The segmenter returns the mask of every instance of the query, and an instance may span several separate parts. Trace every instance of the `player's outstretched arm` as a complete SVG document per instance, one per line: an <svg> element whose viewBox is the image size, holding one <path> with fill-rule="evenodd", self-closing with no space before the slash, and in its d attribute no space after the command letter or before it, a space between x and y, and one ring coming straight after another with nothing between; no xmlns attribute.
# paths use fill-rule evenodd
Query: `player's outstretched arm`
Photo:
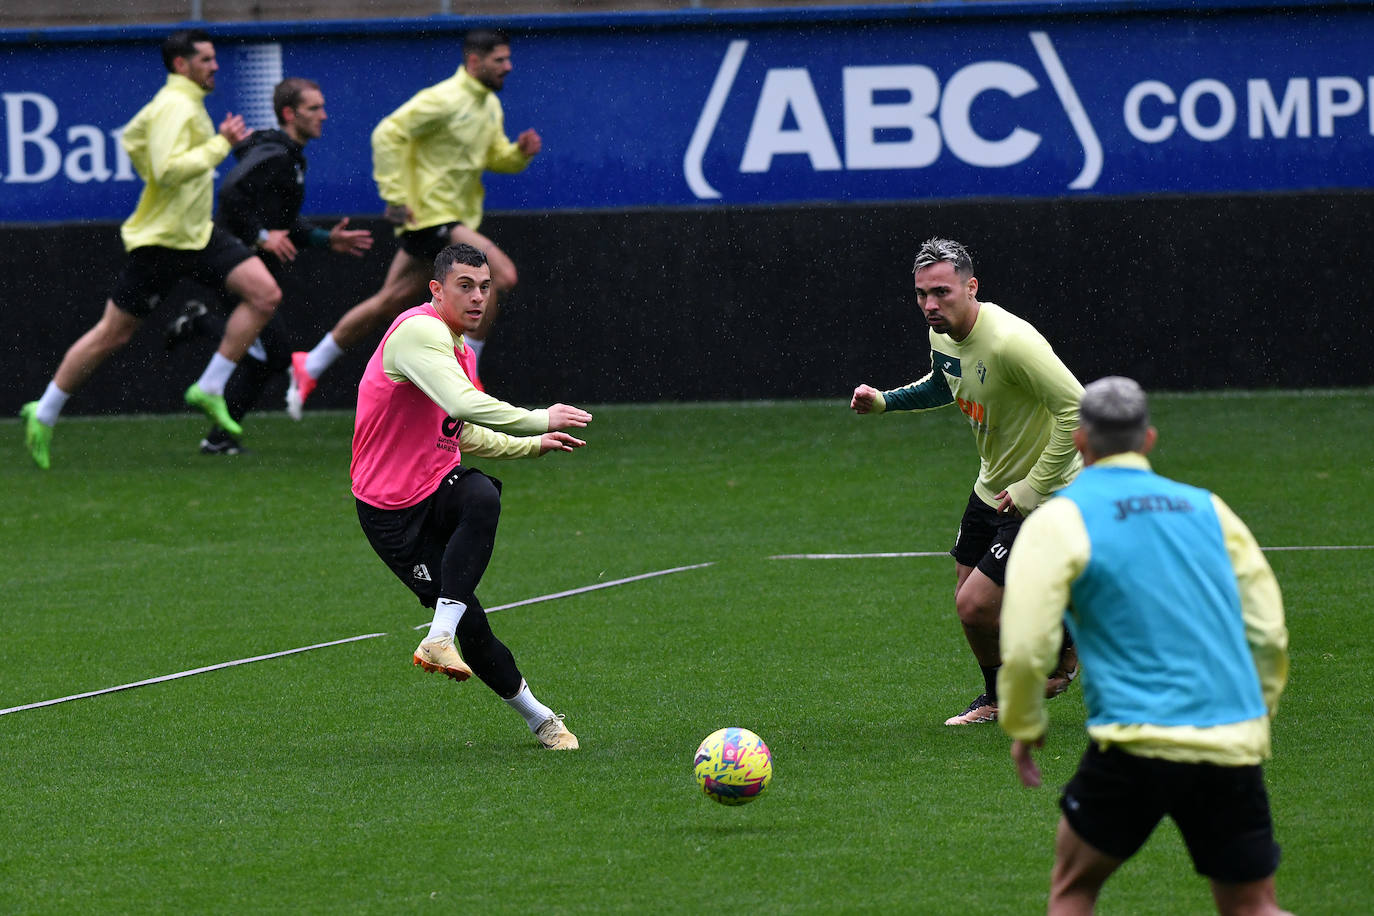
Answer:
<svg viewBox="0 0 1374 916"><path fill-rule="evenodd" d="M516 144L521 153L528 157L532 157L538 154L542 149L542 138L532 127L524 131L517 137Z"/></svg>
<svg viewBox="0 0 1374 916"><path fill-rule="evenodd" d="M218 126L218 133L233 146L250 136L252 132L246 125L243 117L229 112Z"/></svg>
<svg viewBox="0 0 1374 916"><path fill-rule="evenodd" d="M329 248L338 253L361 257L372 247L373 241L372 233L368 230L354 230L348 229L349 217L344 217L329 230Z"/></svg>
<svg viewBox="0 0 1374 916"><path fill-rule="evenodd" d="M259 241L258 247L274 255L280 262L293 262L299 252L289 236L289 230L282 229L268 230L266 238Z"/></svg>
<svg viewBox="0 0 1374 916"><path fill-rule="evenodd" d="M539 455L541 456L551 451L570 451L585 446L586 442L563 432L553 431L543 434L540 440L540 448Z"/></svg>
<svg viewBox="0 0 1374 916"><path fill-rule="evenodd" d="M850 406L855 412L861 415L882 411L879 405L881 401L881 393L867 384L862 384L854 389Z"/></svg>
<svg viewBox="0 0 1374 916"><path fill-rule="evenodd" d="M550 406L547 410L549 418L547 428L551 431L569 428L579 428L586 427L592 418L591 414L583 409L559 403Z"/></svg>
<svg viewBox="0 0 1374 916"><path fill-rule="evenodd" d="M1018 777L1024 786L1030 788L1037 788L1041 786L1042 782L1041 772L1032 754L1032 749L1043 747L1044 741L1043 737L1033 742L1026 742L1018 739L1013 741L1011 748L1011 755L1014 762Z"/></svg>

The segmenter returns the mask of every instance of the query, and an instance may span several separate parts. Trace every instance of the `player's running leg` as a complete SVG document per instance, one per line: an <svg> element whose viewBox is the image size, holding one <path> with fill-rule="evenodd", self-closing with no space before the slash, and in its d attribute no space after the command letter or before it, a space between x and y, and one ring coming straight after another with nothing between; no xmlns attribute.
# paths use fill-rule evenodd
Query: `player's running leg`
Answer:
<svg viewBox="0 0 1374 916"><path fill-rule="evenodd" d="M276 310L283 297L279 286L263 261L255 256L250 256L231 269L225 278L224 287L240 301L229 317L218 349L212 356L200 378L186 390L184 397L187 404L202 410L209 418L233 436L241 435L242 427L230 415L223 396L225 388L239 360L243 358Z"/></svg>
<svg viewBox="0 0 1374 916"><path fill-rule="evenodd" d="M407 308L422 304L427 300L427 284L433 268L402 249L397 249L381 289L346 312L312 350L293 352L286 402L288 414L295 420L301 419L305 402L315 388L321 375L344 353Z"/></svg>

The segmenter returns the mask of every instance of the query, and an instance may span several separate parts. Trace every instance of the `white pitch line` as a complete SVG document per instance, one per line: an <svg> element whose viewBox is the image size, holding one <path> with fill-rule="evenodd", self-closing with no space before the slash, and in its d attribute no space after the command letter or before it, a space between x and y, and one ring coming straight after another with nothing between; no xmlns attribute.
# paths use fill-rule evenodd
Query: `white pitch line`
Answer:
<svg viewBox="0 0 1374 916"><path fill-rule="evenodd" d="M773 555L767 558L772 560L789 559L824 560L839 559L906 558L946 557L950 554L946 551L922 551L918 552L833 553L816 553ZM1262 551L1332 551L1355 550L1374 550L1374 545L1346 545L1300 546L1280 546L1262 547Z"/></svg>
<svg viewBox="0 0 1374 916"><path fill-rule="evenodd" d="M795 554L773 555L768 559L860 559L883 558L932 557L949 557L948 551L924 551L922 552L888 552L843 554L837 553Z"/></svg>
<svg viewBox="0 0 1374 916"><path fill-rule="evenodd" d="M1353 550L1369 550L1374 549L1374 545L1333 545L1329 546L1284 546L1262 547L1261 549L1265 551L1330 551Z"/></svg>
<svg viewBox="0 0 1374 916"><path fill-rule="evenodd" d="M576 595L633 582L706 567L714 565L714 561L656 571L536 597L485 609L488 615L497 611ZM430 626L428 622L413 627L416 631Z"/></svg>
<svg viewBox="0 0 1374 916"><path fill-rule="evenodd" d="M225 662L78 694L12 707L0 710L0 716L8 714L170 681L208 672L286 656L323 648L385 636L387 633L372 633L251 657ZM713 561L647 573L528 599L488 609L487 613L561 598L642 580L714 565ZM414 629L420 629L430 624L424 624Z"/></svg>
<svg viewBox="0 0 1374 916"><path fill-rule="evenodd" d="M387 635L381 632L358 636L246 658L216 664L64 697L42 701L0 710L0 715L3 715L116 692L173 680L250 663L304 652L326 647L365 640Z"/></svg>

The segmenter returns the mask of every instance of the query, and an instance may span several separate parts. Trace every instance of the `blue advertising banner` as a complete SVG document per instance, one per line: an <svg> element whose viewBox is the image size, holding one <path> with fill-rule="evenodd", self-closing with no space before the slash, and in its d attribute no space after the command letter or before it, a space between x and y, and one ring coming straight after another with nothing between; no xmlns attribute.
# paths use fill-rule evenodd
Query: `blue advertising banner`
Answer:
<svg viewBox="0 0 1374 916"><path fill-rule="evenodd" d="M811 202L1236 192L1369 187L1374 151L1374 3L1295 3L1266 8L1240 0L1203 9L1183 3L929 4L900 9L522 17L510 21L514 69L501 96L511 137L528 126L541 132L545 150L523 175L487 177L488 209L530 210ZM89 30L0 35L0 222L123 218L133 209L141 185L117 141L120 128L165 80L157 46L165 30ZM211 26L222 68L207 107L217 124L227 110L244 114L252 127L271 126L270 89L282 76L305 75L322 83L329 115L323 137L309 147L308 213L367 213L382 209L371 177L370 132L377 122L419 89L450 76L460 63L459 39L466 28L491 22L455 19L406 22Z"/></svg>

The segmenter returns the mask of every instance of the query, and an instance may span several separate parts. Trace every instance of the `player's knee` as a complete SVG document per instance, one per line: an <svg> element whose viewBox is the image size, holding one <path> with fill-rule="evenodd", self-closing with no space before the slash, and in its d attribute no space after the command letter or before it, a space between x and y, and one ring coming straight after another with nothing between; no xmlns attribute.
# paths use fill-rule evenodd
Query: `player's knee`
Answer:
<svg viewBox="0 0 1374 916"><path fill-rule="evenodd" d="M391 319L406 309L422 303L424 294L409 285L396 285L384 288L379 296L370 301L368 311L376 318L382 318Z"/></svg>
<svg viewBox="0 0 1374 916"><path fill-rule="evenodd" d="M274 284L270 287L256 291L245 300L249 307L260 315L270 319L282 302L283 296L279 287Z"/></svg>
<svg viewBox="0 0 1374 916"><path fill-rule="evenodd" d="M136 326L103 322L99 327L98 345L101 350L106 353L112 352L121 348L128 344L132 339Z"/></svg>
<svg viewBox="0 0 1374 916"><path fill-rule="evenodd" d="M499 522L501 506L499 492L490 480L483 478L480 484L472 487L465 502L464 510L465 522L494 530Z"/></svg>
<svg viewBox="0 0 1374 916"><path fill-rule="evenodd" d="M515 265L511 264L492 269L492 286L502 293L510 290L519 282Z"/></svg>
<svg viewBox="0 0 1374 916"><path fill-rule="evenodd" d="M964 625L985 627L997 624L999 608L984 601L979 595L973 594L967 589L963 589L956 596L956 610L960 620Z"/></svg>

